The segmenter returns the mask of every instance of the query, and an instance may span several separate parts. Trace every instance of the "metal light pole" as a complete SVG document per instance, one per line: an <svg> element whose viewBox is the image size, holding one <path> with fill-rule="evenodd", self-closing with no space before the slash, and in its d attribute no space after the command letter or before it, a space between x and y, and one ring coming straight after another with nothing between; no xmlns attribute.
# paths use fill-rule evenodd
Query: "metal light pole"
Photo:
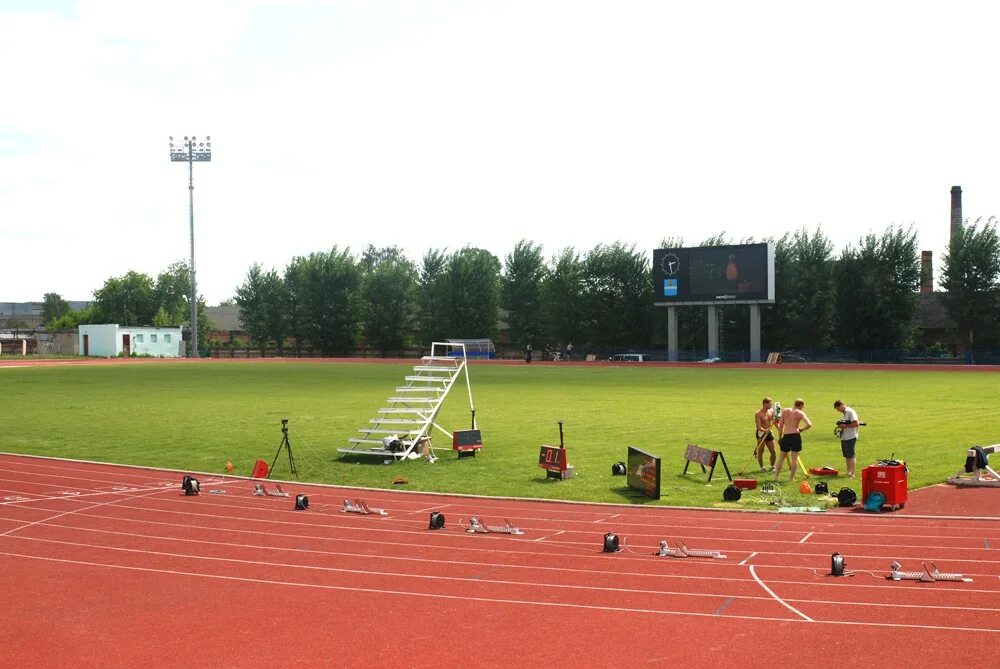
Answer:
<svg viewBox="0 0 1000 669"><path fill-rule="evenodd" d="M211 149L210 136L206 136L202 142L198 142L195 136L185 136L182 141L178 140L175 144L174 137L170 136L170 156L172 162L187 162L189 166L189 210L190 232L190 275L191 293L190 297L191 313L191 344L188 351L188 357L198 357L197 297L194 246L193 162L211 162Z"/></svg>

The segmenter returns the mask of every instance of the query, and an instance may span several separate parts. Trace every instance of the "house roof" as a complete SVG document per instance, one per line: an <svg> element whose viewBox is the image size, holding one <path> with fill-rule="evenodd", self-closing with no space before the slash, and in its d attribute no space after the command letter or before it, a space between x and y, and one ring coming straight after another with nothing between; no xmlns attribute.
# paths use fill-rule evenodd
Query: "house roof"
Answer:
<svg viewBox="0 0 1000 669"><path fill-rule="evenodd" d="M231 305L233 306L225 306L205 307L205 314L211 322L214 331L226 332L243 331L244 329L239 317L239 306Z"/></svg>
<svg viewBox="0 0 1000 669"><path fill-rule="evenodd" d="M940 291L926 293L919 293L919 301L915 321L920 328L926 330L949 330L958 328L956 322L949 316L942 299L947 293Z"/></svg>

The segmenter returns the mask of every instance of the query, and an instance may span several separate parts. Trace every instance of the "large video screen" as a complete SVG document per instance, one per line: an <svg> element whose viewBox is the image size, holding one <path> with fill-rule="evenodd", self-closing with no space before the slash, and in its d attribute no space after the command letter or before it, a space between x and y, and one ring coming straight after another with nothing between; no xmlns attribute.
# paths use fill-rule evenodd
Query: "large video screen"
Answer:
<svg viewBox="0 0 1000 669"><path fill-rule="evenodd" d="M660 249L653 250L654 303L658 305L774 302L774 255L773 244L756 244Z"/></svg>
<svg viewBox="0 0 1000 669"><path fill-rule="evenodd" d="M661 461L659 457L645 452L629 445L627 460L627 484L629 488L636 490L653 499L659 499L660 491Z"/></svg>

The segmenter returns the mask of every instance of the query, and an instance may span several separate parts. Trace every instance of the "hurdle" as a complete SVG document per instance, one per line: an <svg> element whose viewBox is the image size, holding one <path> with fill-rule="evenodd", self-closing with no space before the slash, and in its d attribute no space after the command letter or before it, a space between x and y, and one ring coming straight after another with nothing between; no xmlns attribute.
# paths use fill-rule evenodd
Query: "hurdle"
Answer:
<svg viewBox="0 0 1000 669"><path fill-rule="evenodd" d="M515 535L522 535L523 531L511 525L505 517L503 526L490 526L486 525L476 517L470 517L470 527L464 529L469 533L478 533L482 534L497 533Z"/></svg>
<svg viewBox="0 0 1000 669"><path fill-rule="evenodd" d="M380 508L370 507L362 500L353 500L349 498L344 500L341 511L347 513L356 513L364 515L372 515L387 516L388 512Z"/></svg>
<svg viewBox="0 0 1000 669"><path fill-rule="evenodd" d="M653 554L662 557L676 557L680 558L695 557L702 557L718 559L725 559L727 556L716 550L692 549L688 548L682 540L674 540L678 548L670 548L667 540L661 540L660 544L659 551Z"/></svg>
<svg viewBox="0 0 1000 669"><path fill-rule="evenodd" d="M1000 474L989 466L989 457L1000 449L1000 444L971 448L966 451L966 460L963 468L947 481L950 484L961 487L993 487L1000 488ZM984 469L990 478L984 478ZM971 473L971 477L962 475Z"/></svg>

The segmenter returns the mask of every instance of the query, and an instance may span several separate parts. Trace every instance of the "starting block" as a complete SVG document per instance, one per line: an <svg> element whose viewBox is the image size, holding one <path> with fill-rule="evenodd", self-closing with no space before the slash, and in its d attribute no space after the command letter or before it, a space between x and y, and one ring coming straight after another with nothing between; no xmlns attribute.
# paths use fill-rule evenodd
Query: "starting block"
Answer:
<svg viewBox="0 0 1000 669"><path fill-rule="evenodd" d="M1000 444L967 449L965 466L946 482L961 487L1000 487L1000 475L989 464L989 456L1000 449ZM963 473L972 475L971 477L963 476ZM978 452L982 450L982 455Z"/></svg>
<svg viewBox="0 0 1000 669"><path fill-rule="evenodd" d="M723 559L727 557L719 551L698 549L690 549L680 540L676 540L677 548L670 548L666 540L661 540L659 550L655 555L662 557L678 557L682 558L693 557L703 557L719 559Z"/></svg>
<svg viewBox="0 0 1000 669"><path fill-rule="evenodd" d="M522 535L523 531L511 525L507 519L504 519L504 526L488 526L483 523L476 517L470 517L470 527L465 530L470 533L499 533L515 535Z"/></svg>
<svg viewBox="0 0 1000 669"><path fill-rule="evenodd" d="M363 500L352 500L348 498L344 500L342 512L357 513L364 515L374 515L387 516L388 512L380 508L369 507Z"/></svg>
<svg viewBox="0 0 1000 669"><path fill-rule="evenodd" d="M923 572L906 572L900 571L901 566L898 562L894 562L890 565L891 573L885 577L888 580L898 581L903 580L914 580L922 582L953 581L951 582L972 582L972 578L966 578L962 574L954 573L944 573L940 572L935 564L931 562L932 571L926 565L922 563Z"/></svg>
<svg viewBox="0 0 1000 669"><path fill-rule="evenodd" d="M291 496L282 489L280 485L275 484L275 491L270 491L262 484L255 484L252 494L256 496L287 497Z"/></svg>

